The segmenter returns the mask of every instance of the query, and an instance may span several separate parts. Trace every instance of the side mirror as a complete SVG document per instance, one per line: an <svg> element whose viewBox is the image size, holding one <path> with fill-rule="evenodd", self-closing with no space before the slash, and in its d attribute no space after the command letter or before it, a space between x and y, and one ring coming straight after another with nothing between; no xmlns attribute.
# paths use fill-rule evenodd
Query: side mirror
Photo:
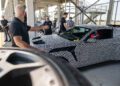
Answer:
<svg viewBox="0 0 120 86"><path fill-rule="evenodd" d="M92 38L91 38L87 40L87 43L96 43L97 40Z"/></svg>

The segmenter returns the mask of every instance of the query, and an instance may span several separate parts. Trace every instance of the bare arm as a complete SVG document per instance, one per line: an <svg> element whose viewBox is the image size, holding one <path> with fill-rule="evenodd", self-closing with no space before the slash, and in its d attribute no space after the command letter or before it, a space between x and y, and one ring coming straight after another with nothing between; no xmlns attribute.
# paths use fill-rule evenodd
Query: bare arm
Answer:
<svg viewBox="0 0 120 86"><path fill-rule="evenodd" d="M30 45L23 41L21 36L16 36L14 37L13 38L13 39L16 45L21 48L27 49L31 49L37 51L41 51L39 52L43 51L41 52L45 51L42 49L38 49L31 46Z"/></svg>
<svg viewBox="0 0 120 86"><path fill-rule="evenodd" d="M14 36L13 39L16 45L21 48L31 48L31 46L25 42L23 41L21 36Z"/></svg>
<svg viewBox="0 0 120 86"><path fill-rule="evenodd" d="M69 27L66 22L65 24L64 22L64 26L66 29L66 31Z"/></svg>
<svg viewBox="0 0 120 86"><path fill-rule="evenodd" d="M31 27L29 31L37 31L44 30L48 29L48 26L38 26L36 27Z"/></svg>

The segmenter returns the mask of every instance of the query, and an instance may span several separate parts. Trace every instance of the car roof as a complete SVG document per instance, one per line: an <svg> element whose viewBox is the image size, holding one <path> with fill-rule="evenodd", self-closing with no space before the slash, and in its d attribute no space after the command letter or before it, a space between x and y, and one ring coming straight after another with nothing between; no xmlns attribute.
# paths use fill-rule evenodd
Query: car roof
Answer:
<svg viewBox="0 0 120 86"><path fill-rule="evenodd" d="M111 29L112 31L113 28L109 26L99 25L89 25L83 24L85 25L77 25L74 27L82 27L89 28L93 30L106 29Z"/></svg>

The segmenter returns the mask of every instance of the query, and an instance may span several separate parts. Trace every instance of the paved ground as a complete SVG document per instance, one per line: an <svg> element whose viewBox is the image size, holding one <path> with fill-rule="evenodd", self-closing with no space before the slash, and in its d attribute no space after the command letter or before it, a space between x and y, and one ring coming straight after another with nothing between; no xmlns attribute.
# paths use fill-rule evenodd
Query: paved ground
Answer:
<svg viewBox="0 0 120 86"><path fill-rule="evenodd" d="M0 47L11 47L12 43L10 42L6 42L1 44L5 44L4 45ZM36 37L35 36L35 34L36 33L33 32L29 33L30 38L30 42L32 42L32 38ZM4 37L4 33L1 38L0 36L0 39ZM0 40L3 41L5 40Z"/></svg>
<svg viewBox="0 0 120 86"><path fill-rule="evenodd" d="M12 43L11 42L7 42L2 46L5 47L11 47Z"/></svg>

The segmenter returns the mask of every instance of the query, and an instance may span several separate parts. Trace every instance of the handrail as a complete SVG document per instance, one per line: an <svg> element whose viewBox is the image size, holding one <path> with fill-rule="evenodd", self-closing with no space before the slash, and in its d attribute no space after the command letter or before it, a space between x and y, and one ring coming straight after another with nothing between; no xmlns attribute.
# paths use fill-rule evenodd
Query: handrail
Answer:
<svg viewBox="0 0 120 86"><path fill-rule="evenodd" d="M107 12L107 6L94 6L90 8L86 11L88 12L89 11L93 12L91 11L100 12Z"/></svg>

